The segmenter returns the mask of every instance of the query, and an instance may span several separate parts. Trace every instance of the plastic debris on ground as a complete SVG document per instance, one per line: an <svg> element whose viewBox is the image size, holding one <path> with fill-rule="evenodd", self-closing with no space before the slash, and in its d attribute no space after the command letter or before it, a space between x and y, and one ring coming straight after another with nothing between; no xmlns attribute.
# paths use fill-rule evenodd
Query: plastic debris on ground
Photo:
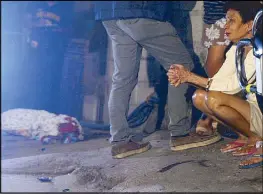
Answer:
<svg viewBox="0 0 263 194"><path fill-rule="evenodd" d="M38 180L42 182L52 182L52 178L50 177L39 177Z"/></svg>

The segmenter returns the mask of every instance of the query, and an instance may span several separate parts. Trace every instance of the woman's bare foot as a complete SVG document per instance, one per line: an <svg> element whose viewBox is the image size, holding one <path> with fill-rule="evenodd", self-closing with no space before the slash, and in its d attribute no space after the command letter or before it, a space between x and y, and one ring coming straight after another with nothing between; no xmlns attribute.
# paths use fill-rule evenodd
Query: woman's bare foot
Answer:
<svg viewBox="0 0 263 194"><path fill-rule="evenodd" d="M242 147L239 148L232 153L234 157L235 156L243 156L250 155L255 153L257 149L256 148L256 144L258 141L262 141L260 140L262 139L256 136L254 137L252 137L248 138L247 144Z"/></svg>
<svg viewBox="0 0 263 194"><path fill-rule="evenodd" d="M196 128L196 133L199 135L211 135L213 134L215 130L212 125L212 121L214 121L209 119L211 118L206 118L205 120L201 119L198 122Z"/></svg>
<svg viewBox="0 0 263 194"><path fill-rule="evenodd" d="M228 144L227 144L220 149L221 152L224 153L232 152L242 147L247 144L246 140L237 140L233 142L232 142Z"/></svg>
<svg viewBox="0 0 263 194"><path fill-rule="evenodd" d="M263 162L263 153L262 142L261 140L261 145L257 146L256 147L256 151L252 156L247 159L242 161L239 166L239 168L245 169L252 168L259 166L262 166Z"/></svg>
<svg viewBox="0 0 263 194"><path fill-rule="evenodd" d="M244 146L248 143L248 138L240 134L239 135L238 139L237 139L234 141L229 143L222 147L221 147L220 151L223 153L226 153L234 151Z"/></svg>

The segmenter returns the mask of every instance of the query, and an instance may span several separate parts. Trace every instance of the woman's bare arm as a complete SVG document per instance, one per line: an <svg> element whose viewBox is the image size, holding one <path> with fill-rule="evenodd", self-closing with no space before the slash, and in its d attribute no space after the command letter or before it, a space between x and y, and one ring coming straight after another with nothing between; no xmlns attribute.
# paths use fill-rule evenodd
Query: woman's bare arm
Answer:
<svg viewBox="0 0 263 194"><path fill-rule="evenodd" d="M200 76L196 74L191 72L182 65L172 65L167 74L168 76L169 82L176 87L177 86L180 84L184 83L188 83L193 85L197 87L206 88L208 82L208 78L205 78Z"/></svg>
<svg viewBox="0 0 263 194"><path fill-rule="evenodd" d="M225 58L224 57L225 48L226 50L227 46L219 45L215 45L217 46L211 46L208 50L208 54L207 59L205 64L205 68L209 77L213 77L218 71L222 66L224 62Z"/></svg>
<svg viewBox="0 0 263 194"><path fill-rule="evenodd" d="M205 78L197 75L197 74L190 72L190 74L187 80L187 83L192 84L196 86L198 86L202 88L206 88L208 82L208 78Z"/></svg>

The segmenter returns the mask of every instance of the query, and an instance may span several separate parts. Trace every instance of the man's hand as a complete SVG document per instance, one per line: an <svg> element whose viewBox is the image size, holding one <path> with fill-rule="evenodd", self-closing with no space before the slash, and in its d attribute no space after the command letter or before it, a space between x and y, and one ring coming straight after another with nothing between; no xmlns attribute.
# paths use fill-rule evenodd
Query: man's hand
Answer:
<svg viewBox="0 0 263 194"><path fill-rule="evenodd" d="M183 65L175 64L177 65L171 65L170 69L169 69L167 74L169 82L170 82L170 84L176 87L181 84L187 82L190 75L190 73L186 68L185 69Z"/></svg>

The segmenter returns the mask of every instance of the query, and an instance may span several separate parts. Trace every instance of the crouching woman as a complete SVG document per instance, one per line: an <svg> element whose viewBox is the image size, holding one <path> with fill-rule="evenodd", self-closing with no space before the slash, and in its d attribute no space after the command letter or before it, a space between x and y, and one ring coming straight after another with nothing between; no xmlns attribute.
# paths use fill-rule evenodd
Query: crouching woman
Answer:
<svg viewBox="0 0 263 194"><path fill-rule="evenodd" d="M215 120L231 128L238 133L241 134L237 140L228 144L221 149L222 152L231 152L235 156L252 155L248 159L241 162L240 164L240 168L250 168L258 166L262 166L262 113L259 108L255 95L250 93L243 99L236 95L232 95L241 91L238 81L235 65L235 44L242 39L247 38L252 38L252 30L253 20L258 11L262 8L262 3L254 1L246 2L247 1L239 2L230 1L226 5L226 17L227 21L225 27L225 33L234 44L226 55L226 60L218 72L211 78L204 78L193 73L188 70L181 64L172 65L167 74L169 78L169 82L176 87L183 83L188 83L200 88L194 93L193 97L194 106ZM246 73L249 83L254 83L255 79L255 65L252 47L245 47L245 65Z"/></svg>

